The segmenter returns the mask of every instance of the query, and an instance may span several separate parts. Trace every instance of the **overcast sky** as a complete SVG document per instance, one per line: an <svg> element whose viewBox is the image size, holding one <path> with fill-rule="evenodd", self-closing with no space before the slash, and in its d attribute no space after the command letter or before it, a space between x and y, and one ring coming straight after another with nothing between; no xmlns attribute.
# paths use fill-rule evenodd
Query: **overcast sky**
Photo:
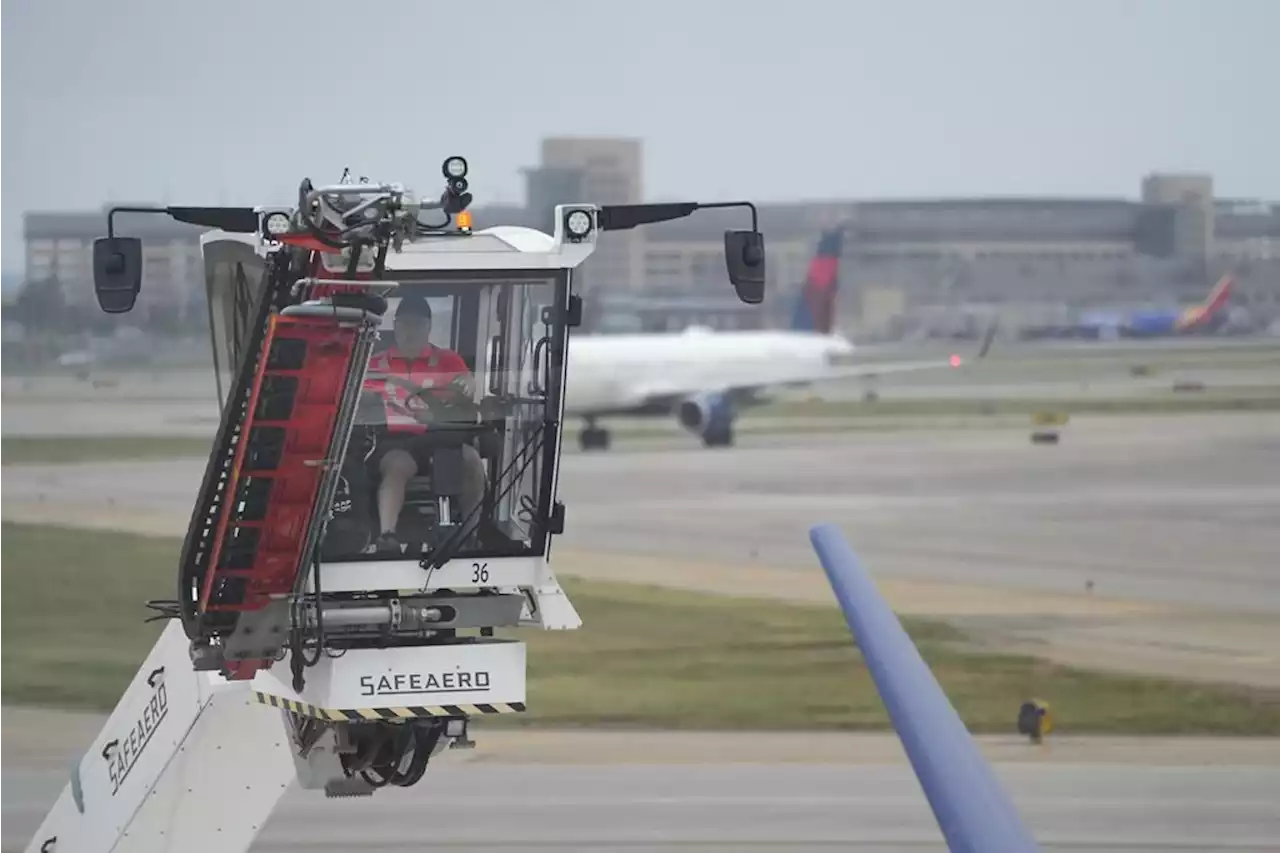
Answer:
<svg viewBox="0 0 1280 853"><path fill-rule="evenodd" d="M895 196L1046 194L1135 196L1141 176L1151 170L1202 170L1214 173L1218 194L1280 199L1280 119L1276 110L1280 0L787 0L648 0L636 3L547 0L357 2L329 0L120 0L3 0L3 268L21 270L21 215L24 210L96 208L109 198L154 199L183 204L252 204L291 200L301 177L336 181L345 165L376 180L395 180L435 192L442 157L459 152L470 159L477 203L522 200L521 166L535 163L541 135L635 135L645 139L645 189L650 197L790 199Z"/></svg>

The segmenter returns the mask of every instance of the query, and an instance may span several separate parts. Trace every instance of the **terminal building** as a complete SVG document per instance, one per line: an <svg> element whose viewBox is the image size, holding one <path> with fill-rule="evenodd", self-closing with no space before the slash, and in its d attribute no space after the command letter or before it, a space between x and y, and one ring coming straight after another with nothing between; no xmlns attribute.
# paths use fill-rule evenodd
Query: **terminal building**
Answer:
<svg viewBox="0 0 1280 853"><path fill-rule="evenodd" d="M1128 307L1200 301L1218 276L1230 270L1238 278L1233 302L1272 321L1280 312L1280 204L1215 198L1211 175L1155 174L1143 178L1134 198L1004 198L818 201L760 205L761 227L766 236L768 295L763 309L738 303L723 270L723 230L742 227L741 211L705 211L686 219L609 235L582 270L588 301L588 325L596 331L665 330L694 325L730 328L784 325L822 229L845 228L840 281L840 328L868 337L896 337L940 324L985 324L994 313L1004 322L1053 323L1080 309L1108 306ZM476 206L473 225L525 224L551 231L554 204L586 200L607 204L643 202L643 150L639 139L560 137L542 140L540 163L525 170L526 200L524 206ZM160 217L121 215L116 220L121 231L144 238L145 276L139 309L186 313L204 310L197 229ZM24 223L28 282L58 280L68 302L91 301L91 245L105 227L102 213L27 213Z"/></svg>
<svg viewBox="0 0 1280 853"><path fill-rule="evenodd" d="M760 211L767 244L771 324L783 324L821 230L843 225L846 234L840 263L840 326L866 335L896 337L925 325L960 324L959 332L985 325L993 314L1014 325L1062 322L1074 311L1096 306L1137 306L1200 302L1218 276L1231 270L1237 277L1236 301L1269 318L1280 312L1280 205L1214 199L1211 177L1195 175L1152 175L1143 180L1138 199L1041 198L856 201L763 206ZM727 292L721 257L721 233L736 222L709 211L689 219L647 229L642 287L650 291L683 288L704 299Z"/></svg>

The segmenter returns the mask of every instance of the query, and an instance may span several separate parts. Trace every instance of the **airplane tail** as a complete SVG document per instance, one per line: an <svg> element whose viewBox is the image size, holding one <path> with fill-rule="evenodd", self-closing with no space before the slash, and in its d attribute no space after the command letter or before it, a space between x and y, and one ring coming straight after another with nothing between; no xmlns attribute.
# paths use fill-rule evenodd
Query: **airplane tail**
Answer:
<svg viewBox="0 0 1280 853"><path fill-rule="evenodd" d="M835 312L840 258L845 230L842 226L821 233L816 251L810 262L802 289L796 301L791 327L795 331L815 332L829 336L834 330Z"/></svg>
<svg viewBox="0 0 1280 853"><path fill-rule="evenodd" d="M1229 302L1234 281L1233 276L1228 273L1220 278L1215 284L1204 301L1199 304L1187 308L1178 319L1177 328L1183 331L1188 330L1205 325L1218 316L1225 308Z"/></svg>
<svg viewBox="0 0 1280 853"><path fill-rule="evenodd" d="M1215 315L1225 307L1230 298L1234 280L1231 274L1222 276L1213 287L1203 305L1206 314L1210 316Z"/></svg>

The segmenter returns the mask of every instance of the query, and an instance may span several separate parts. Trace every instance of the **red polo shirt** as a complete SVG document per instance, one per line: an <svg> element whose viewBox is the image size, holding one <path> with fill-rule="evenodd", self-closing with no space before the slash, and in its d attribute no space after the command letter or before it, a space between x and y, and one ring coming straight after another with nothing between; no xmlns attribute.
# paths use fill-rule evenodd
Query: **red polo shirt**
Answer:
<svg viewBox="0 0 1280 853"><path fill-rule="evenodd" d="M369 372L399 376L410 380L422 387L444 387L455 378L470 373L467 365L459 354L451 350L430 345L416 357L404 355L394 345L387 350L374 355L370 360ZM366 378L364 389L378 394L383 399L388 430L393 432L424 433L428 427L389 402L394 401L407 409L408 390L378 378Z"/></svg>

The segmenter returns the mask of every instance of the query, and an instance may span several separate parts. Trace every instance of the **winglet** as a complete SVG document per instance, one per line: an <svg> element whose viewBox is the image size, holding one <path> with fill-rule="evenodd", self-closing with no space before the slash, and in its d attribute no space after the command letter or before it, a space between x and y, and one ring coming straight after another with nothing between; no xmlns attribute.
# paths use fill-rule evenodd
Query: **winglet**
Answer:
<svg viewBox="0 0 1280 853"><path fill-rule="evenodd" d="M993 318L984 336L980 349L976 356L976 359L981 359L986 357L994 341L999 325L999 316Z"/></svg>
<svg viewBox="0 0 1280 853"><path fill-rule="evenodd" d="M1039 849L1007 794L915 646L838 529L830 524L811 528L811 541L885 706L952 853L1023 853Z"/></svg>
<svg viewBox="0 0 1280 853"><path fill-rule="evenodd" d="M989 352L997 332L999 323L998 318L994 318L989 325L984 335L978 351L973 358L974 362L979 361L985 358ZM963 366L966 362L964 358L958 353L953 353L950 357L949 362L951 367L956 368Z"/></svg>

